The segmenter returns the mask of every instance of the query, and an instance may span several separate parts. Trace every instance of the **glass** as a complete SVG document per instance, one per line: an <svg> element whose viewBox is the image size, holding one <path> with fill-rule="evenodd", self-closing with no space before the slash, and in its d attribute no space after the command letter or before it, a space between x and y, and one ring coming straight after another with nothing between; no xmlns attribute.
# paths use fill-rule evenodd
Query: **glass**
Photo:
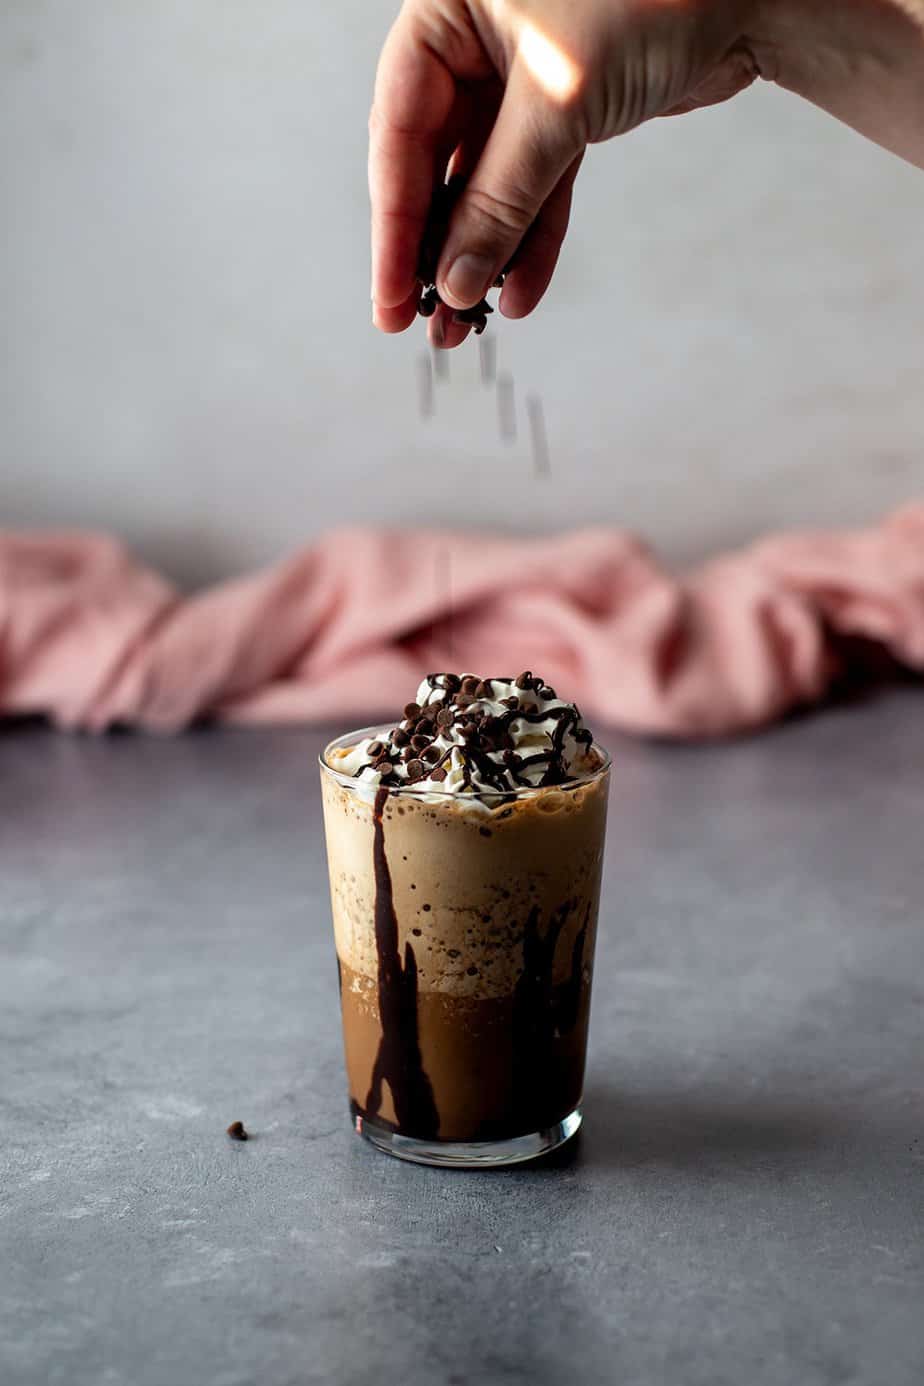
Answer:
<svg viewBox="0 0 924 1386"><path fill-rule="evenodd" d="M336 770L336 755L365 737L387 738L387 728L366 728L331 741L321 757L321 778L350 1104L356 1130L378 1147L396 1156L426 1164L462 1166L505 1165L537 1157L565 1142L579 1127L605 829L610 758L599 746L600 765L590 777L553 787L473 797L371 785Z"/></svg>

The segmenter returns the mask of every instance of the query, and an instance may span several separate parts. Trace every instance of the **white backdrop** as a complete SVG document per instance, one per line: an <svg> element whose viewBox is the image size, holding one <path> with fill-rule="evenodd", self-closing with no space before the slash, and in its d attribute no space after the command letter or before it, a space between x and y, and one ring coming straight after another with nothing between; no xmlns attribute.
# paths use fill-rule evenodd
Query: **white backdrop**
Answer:
<svg viewBox="0 0 924 1386"><path fill-rule="evenodd" d="M375 56L394 6L387 0L260 0L0 0L0 523L110 526L187 582L269 559L326 526L347 520L436 521L527 529L609 520L642 530L678 562L777 524L858 521L924 489L924 177L795 99L765 86L720 109L654 125L591 153L578 185L572 232L551 295L534 318L499 327L500 364L545 401L554 475L534 482L524 429L516 446L499 442L493 393L480 386L474 344L455 355L432 421L418 417L414 374L423 334L381 339L369 326L365 127Z"/></svg>

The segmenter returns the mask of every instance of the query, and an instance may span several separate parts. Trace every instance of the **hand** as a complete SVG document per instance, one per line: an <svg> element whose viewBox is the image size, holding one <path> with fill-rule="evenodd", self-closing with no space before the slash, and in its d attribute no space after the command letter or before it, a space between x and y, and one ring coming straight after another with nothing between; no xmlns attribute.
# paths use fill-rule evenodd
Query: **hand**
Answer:
<svg viewBox="0 0 924 1386"><path fill-rule="evenodd" d="M468 179L455 209L438 263L437 286L444 303L457 310L475 305L505 267L511 265L499 302L505 316L519 319L533 310L550 281L568 223L573 182L586 146L628 131L651 117L679 113L729 98L752 82L759 72L742 34L752 7L748 0L407 0L381 53L370 125L369 173L372 213L374 323L385 332L404 331L415 318L419 293L416 274L422 236L436 185L451 171ZM441 345L456 346L470 331L441 307L430 321L431 337Z"/></svg>

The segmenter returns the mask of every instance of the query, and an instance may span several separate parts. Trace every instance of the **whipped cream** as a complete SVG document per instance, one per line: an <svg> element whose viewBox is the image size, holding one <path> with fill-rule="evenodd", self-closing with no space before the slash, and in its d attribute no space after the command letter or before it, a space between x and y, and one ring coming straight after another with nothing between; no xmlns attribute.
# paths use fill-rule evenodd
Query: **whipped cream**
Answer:
<svg viewBox="0 0 924 1386"><path fill-rule="evenodd" d="M421 682L414 701L406 706L403 719L393 727L337 752L333 768L367 784L410 788L414 791L479 796L515 793L591 776L602 762L576 705L560 699L544 681L527 671L515 679L505 677L482 679L470 674L431 674Z"/></svg>

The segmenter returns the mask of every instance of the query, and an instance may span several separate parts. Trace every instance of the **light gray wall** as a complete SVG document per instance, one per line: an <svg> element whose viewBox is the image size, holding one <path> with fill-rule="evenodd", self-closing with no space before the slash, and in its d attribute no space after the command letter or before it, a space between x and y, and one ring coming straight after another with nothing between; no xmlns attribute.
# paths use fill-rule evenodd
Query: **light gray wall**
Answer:
<svg viewBox="0 0 924 1386"><path fill-rule="evenodd" d="M369 326L364 129L376 51L394 6L387 0L156 0L0 0L0 174L3 208L0 266L0 504L4 524L109 525L188 581L266 559L333 523L348 520L483 522L527 530L605 519L641 529L679 560L776 524L857 521L924 489L924 177L793 98L763 87L718 110L664 122L591 153L579 181L572 233L552 293L533 320L499 327L500 363L544 399L555 469L550 482L532 482L526 439L506 448L498 439L493 396L479 385L475 344L455 356L432 421L418 418L414 378L422 333L383 340Z"/></svg>

